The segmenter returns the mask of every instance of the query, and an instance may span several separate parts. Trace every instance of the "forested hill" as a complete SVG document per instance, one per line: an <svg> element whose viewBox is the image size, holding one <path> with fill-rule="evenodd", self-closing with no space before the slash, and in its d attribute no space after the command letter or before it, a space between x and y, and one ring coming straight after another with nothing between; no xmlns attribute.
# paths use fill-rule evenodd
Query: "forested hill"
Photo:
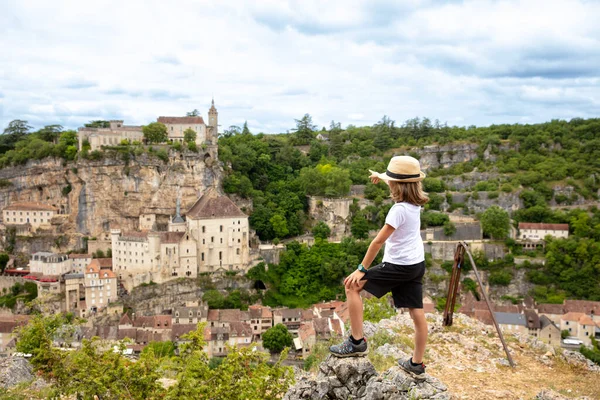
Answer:
<svg viewBox="0 0 600 400"><path fill-rule="evenodd" d="M252 134L247 127L230 127L219 140L219 156L225 167L224 190L252 200L251 225L263 240L278 240L296 236L312 229L316 236L327 236L328 230L323 224L308 220L306 195L337 197L349 196L351 185L365 185L364 197L373 200L373 205L361 210L352 206L352 237L344 242L366 239L368 230L380 228L389 206L382 201L388 197L384 185L372 185L368 180L368 169L384 171L392 155L408 154L420 158L436 152L437 161L428 170L424 185L431 198L423 218L423 225L445 225L451 233L452 227L446 214L433 212L442 209L479 217L465 204L452 202L452 192L462 192L465 198L476 198L484 191L489 200L505 193L513 193L519 201L520 210L510 210L513 221L570 223L571 237L568 241L556 241L547 245L547 266L534 266L528 275L537 286L536 298L541 301L561 301L565 297L600 299L600 214L592 204L597 203L600 186L600 119L554 120L546 123L527 125L494 125L487 127L452 127L428 120L416 118L399 125L386 116L374 126L357 127L351 125L343 129L340 124L332 121L328 129L318 129L306 114L289 133L276 135ZM303 262L283 257L289 267L281 267L265 279L275 282L280 295L278 301L294 305L304 302L283 299L301 299L306 292L312 300L323 287L308 290L299 281L306 271L295 274L283 271ZM317 247L314 261L330 266L335 257L329 248L321 255ZM339 285L339 277L348 271L333 268L324 284ZM496 267L508 270L515 266L510 260ZM307 257L298 249L294 248L295 257ZM503 231L498 235L488 235L501 239L509 232ZM463 158L461 151L475 153ZM506 243L518 252L509 239ZM347 250L352 244L342 243ZM323 274L323 270L311 272Z"/></svg>

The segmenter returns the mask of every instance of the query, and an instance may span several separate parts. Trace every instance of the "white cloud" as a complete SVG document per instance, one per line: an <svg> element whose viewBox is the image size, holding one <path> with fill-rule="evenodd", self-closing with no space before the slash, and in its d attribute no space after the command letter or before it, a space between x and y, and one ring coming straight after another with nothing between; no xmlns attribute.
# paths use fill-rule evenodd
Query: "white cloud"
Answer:
<svg viewBox="0 0 600 400"><path fill-rule="evenodd" d="M27 119L36 127L55 122L74 128L93 118L123 118L128 124L153 122L159 115L181 115L197 107L205 116L213 94L220 113L221 130L247 120L252 131L283 132L294 126L294 120L309 112L318 126L328 126L332 119L344 124L373 124L385 114L400 122L415 116L426 116L453 124L484 124L596 116L600 110L600 60L599 29L594 17L600 14L598 2L550 0L437 2L415 0L410 2L345 0L327 1L179 1L173 2L100 0L94 3L70 1L9 1L0 4L0 45L4 51L0 63L0 129L16 118Z"/></svg>

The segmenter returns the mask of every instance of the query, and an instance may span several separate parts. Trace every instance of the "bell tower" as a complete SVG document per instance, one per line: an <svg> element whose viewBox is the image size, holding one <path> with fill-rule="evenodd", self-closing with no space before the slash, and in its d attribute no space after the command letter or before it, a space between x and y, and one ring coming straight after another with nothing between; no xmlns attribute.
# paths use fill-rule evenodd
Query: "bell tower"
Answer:
<svg viewBox="0 0 600 400"><path fill-rule="evenodd" d="M218 138L218 113L215 107L214 102L214 97L211 102L211 106L208 112L208 122L210 132L210 136L206 138L211 144L215 144Z"/></svg>

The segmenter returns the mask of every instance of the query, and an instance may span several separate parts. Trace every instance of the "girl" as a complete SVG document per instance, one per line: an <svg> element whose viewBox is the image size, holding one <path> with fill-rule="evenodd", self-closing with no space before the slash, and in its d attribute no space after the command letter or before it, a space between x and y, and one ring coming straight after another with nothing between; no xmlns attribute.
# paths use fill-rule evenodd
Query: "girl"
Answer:
<svg viewBox="0 0 600 400"><path fill-rule="evenodd" d="M405 360L399 360L398 365L413 375L422 375L425 371L425 366L422 361L427 339L427 327L422 300L422 280L425 270L424 248L420 234L420 216L421 206L428 202L428 198L422 189L421 182L426 175L420 170L419 161L409 156L396 156L391 159L385 173L371 172L370 180L376 185L381 179L388 184L394 204L387 215L385 224L371 243L361 263L355 271L345 278L344 282L350 316L351 334L343 343L329 347L331 352L336 357L362 356L367 354L367 344L363 334L363 307L360 293L363 289L379 298L391 291L396 308L408 308L415 327L415 343L413 356ZM384 258L381 264L368 268L385 242Z"/></svg>

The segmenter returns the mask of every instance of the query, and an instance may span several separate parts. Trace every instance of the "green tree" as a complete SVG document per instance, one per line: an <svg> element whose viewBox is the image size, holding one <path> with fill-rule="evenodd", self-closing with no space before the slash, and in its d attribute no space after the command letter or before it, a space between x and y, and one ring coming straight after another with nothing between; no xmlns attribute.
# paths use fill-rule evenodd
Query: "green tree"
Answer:
<svg viewBox="0 0 600 400"><path fill-rule="evenodd" d="M289 232L288 228L287 221L284 216L278 213L272 216L269 220L272 226L273 231L277 238L283 238L287 236Z"/></svg>
<svg viewBox="0 0 600 400"><path fill-rule="evenodd" d="M450 221L446 221L443 225L444 235L448 237L452 236L455 232L456 234L456 228L455 224Z"/></svg>
<svg viewBox="0 0 600 400"><path fill-rule="evenodd" d="M0 253L0 273L4 273L4 271L8 262L10 258L8 254L3 252L4 253Z"/></svg>
<svg viewBox="0 0 600 400"><path fill-rule="evenodd" d="M184 131L184 142L187 143L195 142L197 137L197 134L193 129L189 128Z"/></svg>
<svg viewBox="0 0 600 400"><path fill-rule="evenodd" d="M331 230L329 226L324 222L323 221L319 221L312 229L312 233L315 238L327 239L330 235L331 234Z"/></svg>
<svg viewBox="0 0 600 400"><path fill-rule="evenodd" d="M312 118L309 114L305 114L301 119L295 119L296 127L292 130L296 132L296 143L302 145L309 144L314 137L313 133L317 127L313 123Z"/></svg>
<svg viewBox="0 0 600 400"><path fill-rule="evenodd" d="M363 215L359 214L352 218L351 225L351 232L354 237L358 239L367 239L369 231L369 225L367 221Z"/></svg>
<svg viewBox="0 0 600 400"><path fill-rule="evenodd" d="M175 356L175 344L171 341L165 341L163 342L151 342L142 350L142 354L148 354L152 351L154 357L161 358L167 358Z"/></svg>
<svg viewBox="0 0 600 400"><path fill-rule="evenodd" d="M494 205L483 212L480 217L480 222L484 233L495 239L504 239L508 235L510 228L510 221L508 213L498 206Z"/></svg>
<svg viewBox="0 0 600 400"><path fill-rule="evenodd" d="M57 143L58 139L60 135L63 130L63 126L56 124L54 125L48 125L41 129L37 133L39 138L47 142Z"/></svg>
<svg viewBox="0 0 600 400"><path fill-rule="evenodd" d="M286 326L282 324L278 324L273 327L268 329L262 336L263 342L263 346L267 349L272 353L279 353L286 347L291 347L293 343L293 339Z"/></svg>
<svg viewBox="0 0 600 400"><path fill-rule="evenodd" d="M187 112L186 115L188 117L196 117L200 116L200 114L199 110L195 109L190 112Z"/></svg>
<svg viewBox="0 0 600 400"><path fill-rule="evenodd" d="M154 122L142 127L144 138L147 143L161 143L166 142L168 138L167 129L165 125L159 122Z"/></svg>
<svg viewBox="0 0 600 400"><path fill-rule="evenodd" d="M251 133L248 127L247 121L245 121L241 131L242 136L243 135L250 135Z"/></svg>
<svg viewBox="0 0 600 400"><path fill-rule="evenodd" d="M88 123L84 124L85 127L92 128L109 128L110 126L110 122L105 120L93 120L95 121L91 121Z"/></svg>

